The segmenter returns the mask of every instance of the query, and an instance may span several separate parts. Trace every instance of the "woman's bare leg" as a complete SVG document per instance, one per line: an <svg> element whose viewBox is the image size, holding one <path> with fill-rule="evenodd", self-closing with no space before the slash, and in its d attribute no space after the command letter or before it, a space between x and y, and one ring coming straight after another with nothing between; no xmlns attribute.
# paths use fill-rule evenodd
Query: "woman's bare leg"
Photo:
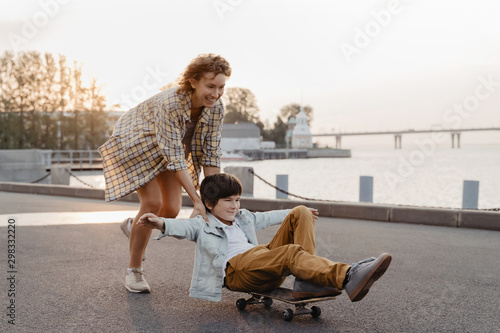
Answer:
<svg viewBox="0 0 500 333"><path fill-rule="evenodd" d="M141 188L137 190L140 202L140 209L133 221L130 236L130 257L129 268L138 267L142 267L142 257L151 236L152 230L148 228L137 227L136 223L141 216L146 213L152 213L158 216L168 218L175 218L178 214L182 205L182 189L181 185L174 175L174 172L166 171L161 173L153 180Z"/></svg>
<svg viewBox="0 0 500 333"><path fill-rule="evenodd" d="M174 172L167 171L160 174L157 178L160 187L162 198L162 202L160 211L159 216L166 218L173 218L177 217L182 206L182 187L180 183L177 179Z"/></svg>
<svg viewBox="0 0 500 333"><path fill-rule="evenodd" d="M159 214L161 207L162 199L160 187L158 180L155 178L143 187L137 190L140 202L140 207L139 211L133 220L131 228L129 244L130 257L129 268L138 267L136 268L142 267L142 257L150 237L152 230L147 228L140 227L136 224L138 220L143 214L148 213Z"/></svg>

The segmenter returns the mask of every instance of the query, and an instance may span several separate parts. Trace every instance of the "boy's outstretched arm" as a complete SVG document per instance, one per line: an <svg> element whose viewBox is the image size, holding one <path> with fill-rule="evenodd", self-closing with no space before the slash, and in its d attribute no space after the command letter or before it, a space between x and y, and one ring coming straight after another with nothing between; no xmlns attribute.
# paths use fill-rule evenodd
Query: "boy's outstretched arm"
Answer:
<svg viewBox="0 0 500 333"><path fill-rule="evenodd" d="M151 213L147 213L143 215L142 215L138 221L137 224L140 226L152 229L159 229L163 234L165 231L165 224L163 220L155 215Z"/></svg>
<svg viewBox="0 0 500 333"><path fill-rule="evenodd" d="M160 235L154 239L160 239L167 236L171 236L180 239L185 238L192 241L196 241L199 233L207 223L200 215L194 218L179 220L181 219L163 218L159 217L151 213L146 213L140 217L137 223L138 226L153 229L157 229L161 231Z"/></svg>

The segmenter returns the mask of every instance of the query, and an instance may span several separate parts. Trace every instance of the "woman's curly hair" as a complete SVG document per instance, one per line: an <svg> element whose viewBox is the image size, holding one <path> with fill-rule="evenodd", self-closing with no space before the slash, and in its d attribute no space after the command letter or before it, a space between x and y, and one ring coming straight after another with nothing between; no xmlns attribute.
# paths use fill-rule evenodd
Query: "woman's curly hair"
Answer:
<svg viewBox="0 0 500 333"><path fill-rule="evenodd" d="M214 77L219 74L224 74L228 78L230 77L232 70L227 60L221 56L210 53L211 54L201 54L192 60L181 75L177 81L177 83L183 91L189 92L194 91L190 83L191 78L198 81L202 78L205 73L213 73Z"/></svg>

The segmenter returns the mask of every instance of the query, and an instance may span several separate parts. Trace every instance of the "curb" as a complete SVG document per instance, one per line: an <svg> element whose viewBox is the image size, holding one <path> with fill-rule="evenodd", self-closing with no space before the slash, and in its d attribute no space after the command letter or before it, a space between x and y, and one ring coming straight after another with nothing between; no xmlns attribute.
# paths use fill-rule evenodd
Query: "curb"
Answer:
<svg viewBox="0 0 500 333"><path fill-rule="evenodd" d="M246 197L241 197L242 206L252 211L263 211L281 209L289 209L299 205L303 205L317 208L321 216L327 217L366 220L396 223L405 223L452 227L500 231L500 212L494 212L459 209L443 209L419 207L383 205L380 204L312 201L277 199L262 199ZM49 195L72 197L89 199L104 200L104 190L100 189L81 188L62 185L55 185L7 182L0 182L0 191L9 192ZM132 202L139 202L137 194L134 193L119 200L121 201ZM182 205L189 207L193 206L191 199L183 193Z"/></svg>

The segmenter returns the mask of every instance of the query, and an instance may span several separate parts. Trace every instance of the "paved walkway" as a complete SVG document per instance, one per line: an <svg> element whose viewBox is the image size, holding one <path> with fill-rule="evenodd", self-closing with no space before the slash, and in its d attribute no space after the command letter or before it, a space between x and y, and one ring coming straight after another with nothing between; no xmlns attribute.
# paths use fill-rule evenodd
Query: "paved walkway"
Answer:
<svg viewBox="0 0 500 333"><path fill-rule="evenodd" d="M194 246L190 241L171 239L151 242L148 248L148 258L144 265L153 293L144 295L130 294L123 287L124 271L128 262L128 243L115 223L56 225L39 222L37 226L21 223L28 213L72 212L76 216L82 212L134 212L138 204L124 203L111 204L90 200L0 192L0 244L6 244L8 217L19 221L16 230L15 274L8 273L6 245L1 246L0 305L2 309L0 332L21 332L285 332L498 332L500 297L500 259L500 232L340 219L322 218L317 223L317 240L318 254L336 260L350 263L386 251L394 255L392 265L362 302L351 303L345 294L332 301L321 303L322 315L318 320L309 316L297 317L291 322L283 322L281 314L289 305L277 302L269 309L250 305L241 313L235 306L235 300L246 295L224 290L222 301L218 303L189 298L188 293L194 257ZM258 232L260 243L269 242L276 230L277 226ZM10 299L15 299L15 330L8 324ZM15 298L7 294L15 288ZM8 279L13 274L15 281Z"/></svg>

